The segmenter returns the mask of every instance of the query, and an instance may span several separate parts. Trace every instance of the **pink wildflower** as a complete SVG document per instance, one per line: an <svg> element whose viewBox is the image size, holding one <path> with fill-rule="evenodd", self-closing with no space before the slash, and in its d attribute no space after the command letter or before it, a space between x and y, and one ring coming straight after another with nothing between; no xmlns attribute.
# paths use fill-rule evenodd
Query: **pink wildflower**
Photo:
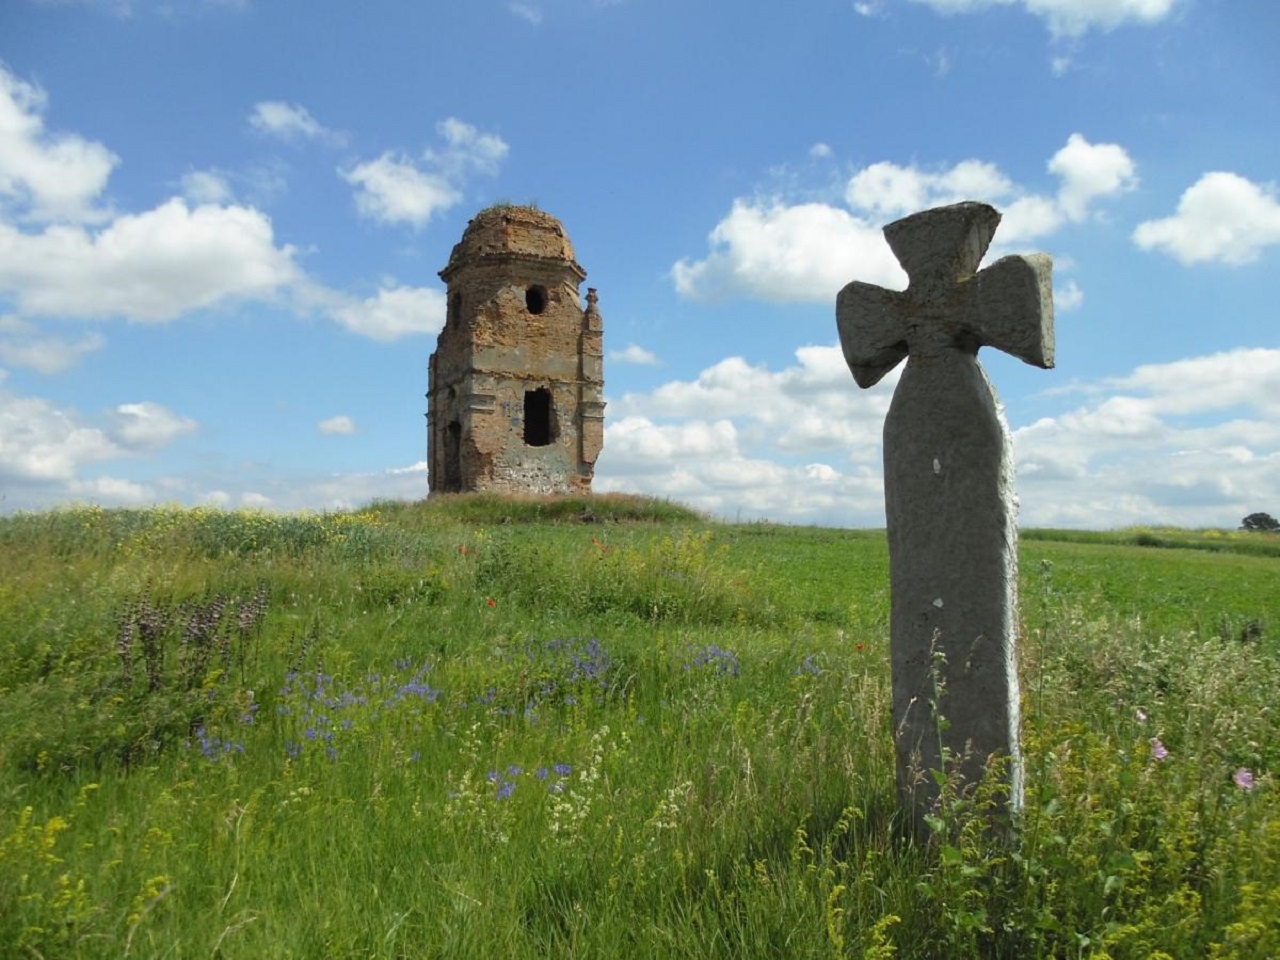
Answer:
<svg viewBox="0 0 1280 960"><path fill-rule="evenodd" d="M1248 768L1241 767L1235 773L1233 779L1236 786L1245 791L1250 791L1254 788L1255 784L1254 776Z"/></svg>
<svg viewBox="0 0 1280 960"><path fill-rule="evenodd" d="M1162 761L1169 756L1169 752L1158 737L1152 737L1150 740L1152 758L1158 761Z"/></svg>

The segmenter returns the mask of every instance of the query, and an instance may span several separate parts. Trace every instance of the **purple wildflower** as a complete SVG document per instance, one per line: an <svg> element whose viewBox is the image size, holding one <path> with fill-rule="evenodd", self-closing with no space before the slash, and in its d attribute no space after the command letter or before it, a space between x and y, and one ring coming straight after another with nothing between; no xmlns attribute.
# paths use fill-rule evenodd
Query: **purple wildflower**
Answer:
<svg viewBox="0 0 1280 960"><path fill-rule="evenodd" d="M503 780L497 789L496 796L496 800L504 800L510 797L515 790L516 786L515 782L508 780Z"/></svg>
<svg viewBox="0 0 1280 960"><path fill-rule="evenodd" d="M1253 790L1255 786L1255 781L1254 776L1248 768L1240 767L1234 774L1233 781L1237 787L1247 792Z"/></svg>
<svg viewBox="0 0 1280 960"><path fill-rule="evenodd" d="M1150 740L1152 758L1158 761L1162 761L1169 757L1169 750L1164 746L1159 737L1152 737Z"/></svg>
<svg viewBox="0 0 1280 960"><path fill-rule="evenodd" d="M572 766L566 763L556 763L553 768L556 774L561 777L565 777L572 773Z"/></svg>

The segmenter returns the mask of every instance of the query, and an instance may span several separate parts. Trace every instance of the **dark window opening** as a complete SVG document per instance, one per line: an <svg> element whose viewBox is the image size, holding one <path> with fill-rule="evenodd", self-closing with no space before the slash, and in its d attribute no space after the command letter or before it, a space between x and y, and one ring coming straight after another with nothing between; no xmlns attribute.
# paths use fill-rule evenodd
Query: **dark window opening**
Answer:
<svg viewBox="0 0 1280 960"><path fill-rule="evenodd" d="M544 387L525 392L524 399L524 441L526 445L536 447L549 445L554 438L554 423L552 399L550 391Z"/></svg>
<svg viewBox="0 0 1280 960"><path fill-rule="evenodd" d="M444 468L443 488L444 492L460 492L462 485L461 449L462 425L457 421L452 421L447 425L445 433Z"/></svg>
<svg viewBox="0 0 1280 960"><path fill-rule="evenodd" d="M544 287L534 285L527 288L525 296L526 307L531 314L537 315L543 313L547 305L547 293Z"/></svg>
<svg viewBox="0 0 1280 960"><path fill-rule="evenodd" d="M449 298L449 303L447 319L447 324L456 324L459 319L461 311L461 297L460 293L455 293Z"/></svg>

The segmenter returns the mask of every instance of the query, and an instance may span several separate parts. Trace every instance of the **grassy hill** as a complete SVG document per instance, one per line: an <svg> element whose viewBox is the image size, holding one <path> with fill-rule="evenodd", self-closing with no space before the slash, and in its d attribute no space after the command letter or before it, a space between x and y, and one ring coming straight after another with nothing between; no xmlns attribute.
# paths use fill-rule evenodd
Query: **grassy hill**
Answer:
<svg viewBox="0 0 1280 960"><path fill-rule="evenodd" d="M1275 536L1174 531L1026 532L1022 549L1022 664L1028 797L1017 845L991 838L973 801L950 798L926 843L907 842L893 815L886 546L882 532L712 523L674 504L624 496L533 500L457 497L316 516L189 510L69 510L0 518L0 943L31 957L1193 957L1280 956L1280 809L1274 773L1280 760L1280 543Z"/></svg>

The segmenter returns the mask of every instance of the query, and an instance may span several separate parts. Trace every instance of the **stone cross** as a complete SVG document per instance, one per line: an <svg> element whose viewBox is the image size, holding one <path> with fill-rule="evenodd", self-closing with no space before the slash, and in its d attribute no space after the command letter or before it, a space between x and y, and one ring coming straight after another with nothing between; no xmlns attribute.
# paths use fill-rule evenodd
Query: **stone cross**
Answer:
<svg viewBox="0 0 1280 960"><path fill-rule="evenodd" d="M859 387L871 387L906 357L884 426L884 475L891 586L891 655L898 797L917 831L940 796L935 770L960 775L965 790L981 779L994 756L1004 763L995 796L999 813L1020 807L1019 688L1016 670L1017 505L1008 433L1000 405L977 359L977 350L987 344L1044 369L1053 366L1051 259L1046 255L1008 256L979 272L978 267L1002 216L987 204L967 202L921 212L885 226L883 234L910 278L907 291L897 292L860 282L849 283L837 297L837 321L845 357Z"/></svg>

